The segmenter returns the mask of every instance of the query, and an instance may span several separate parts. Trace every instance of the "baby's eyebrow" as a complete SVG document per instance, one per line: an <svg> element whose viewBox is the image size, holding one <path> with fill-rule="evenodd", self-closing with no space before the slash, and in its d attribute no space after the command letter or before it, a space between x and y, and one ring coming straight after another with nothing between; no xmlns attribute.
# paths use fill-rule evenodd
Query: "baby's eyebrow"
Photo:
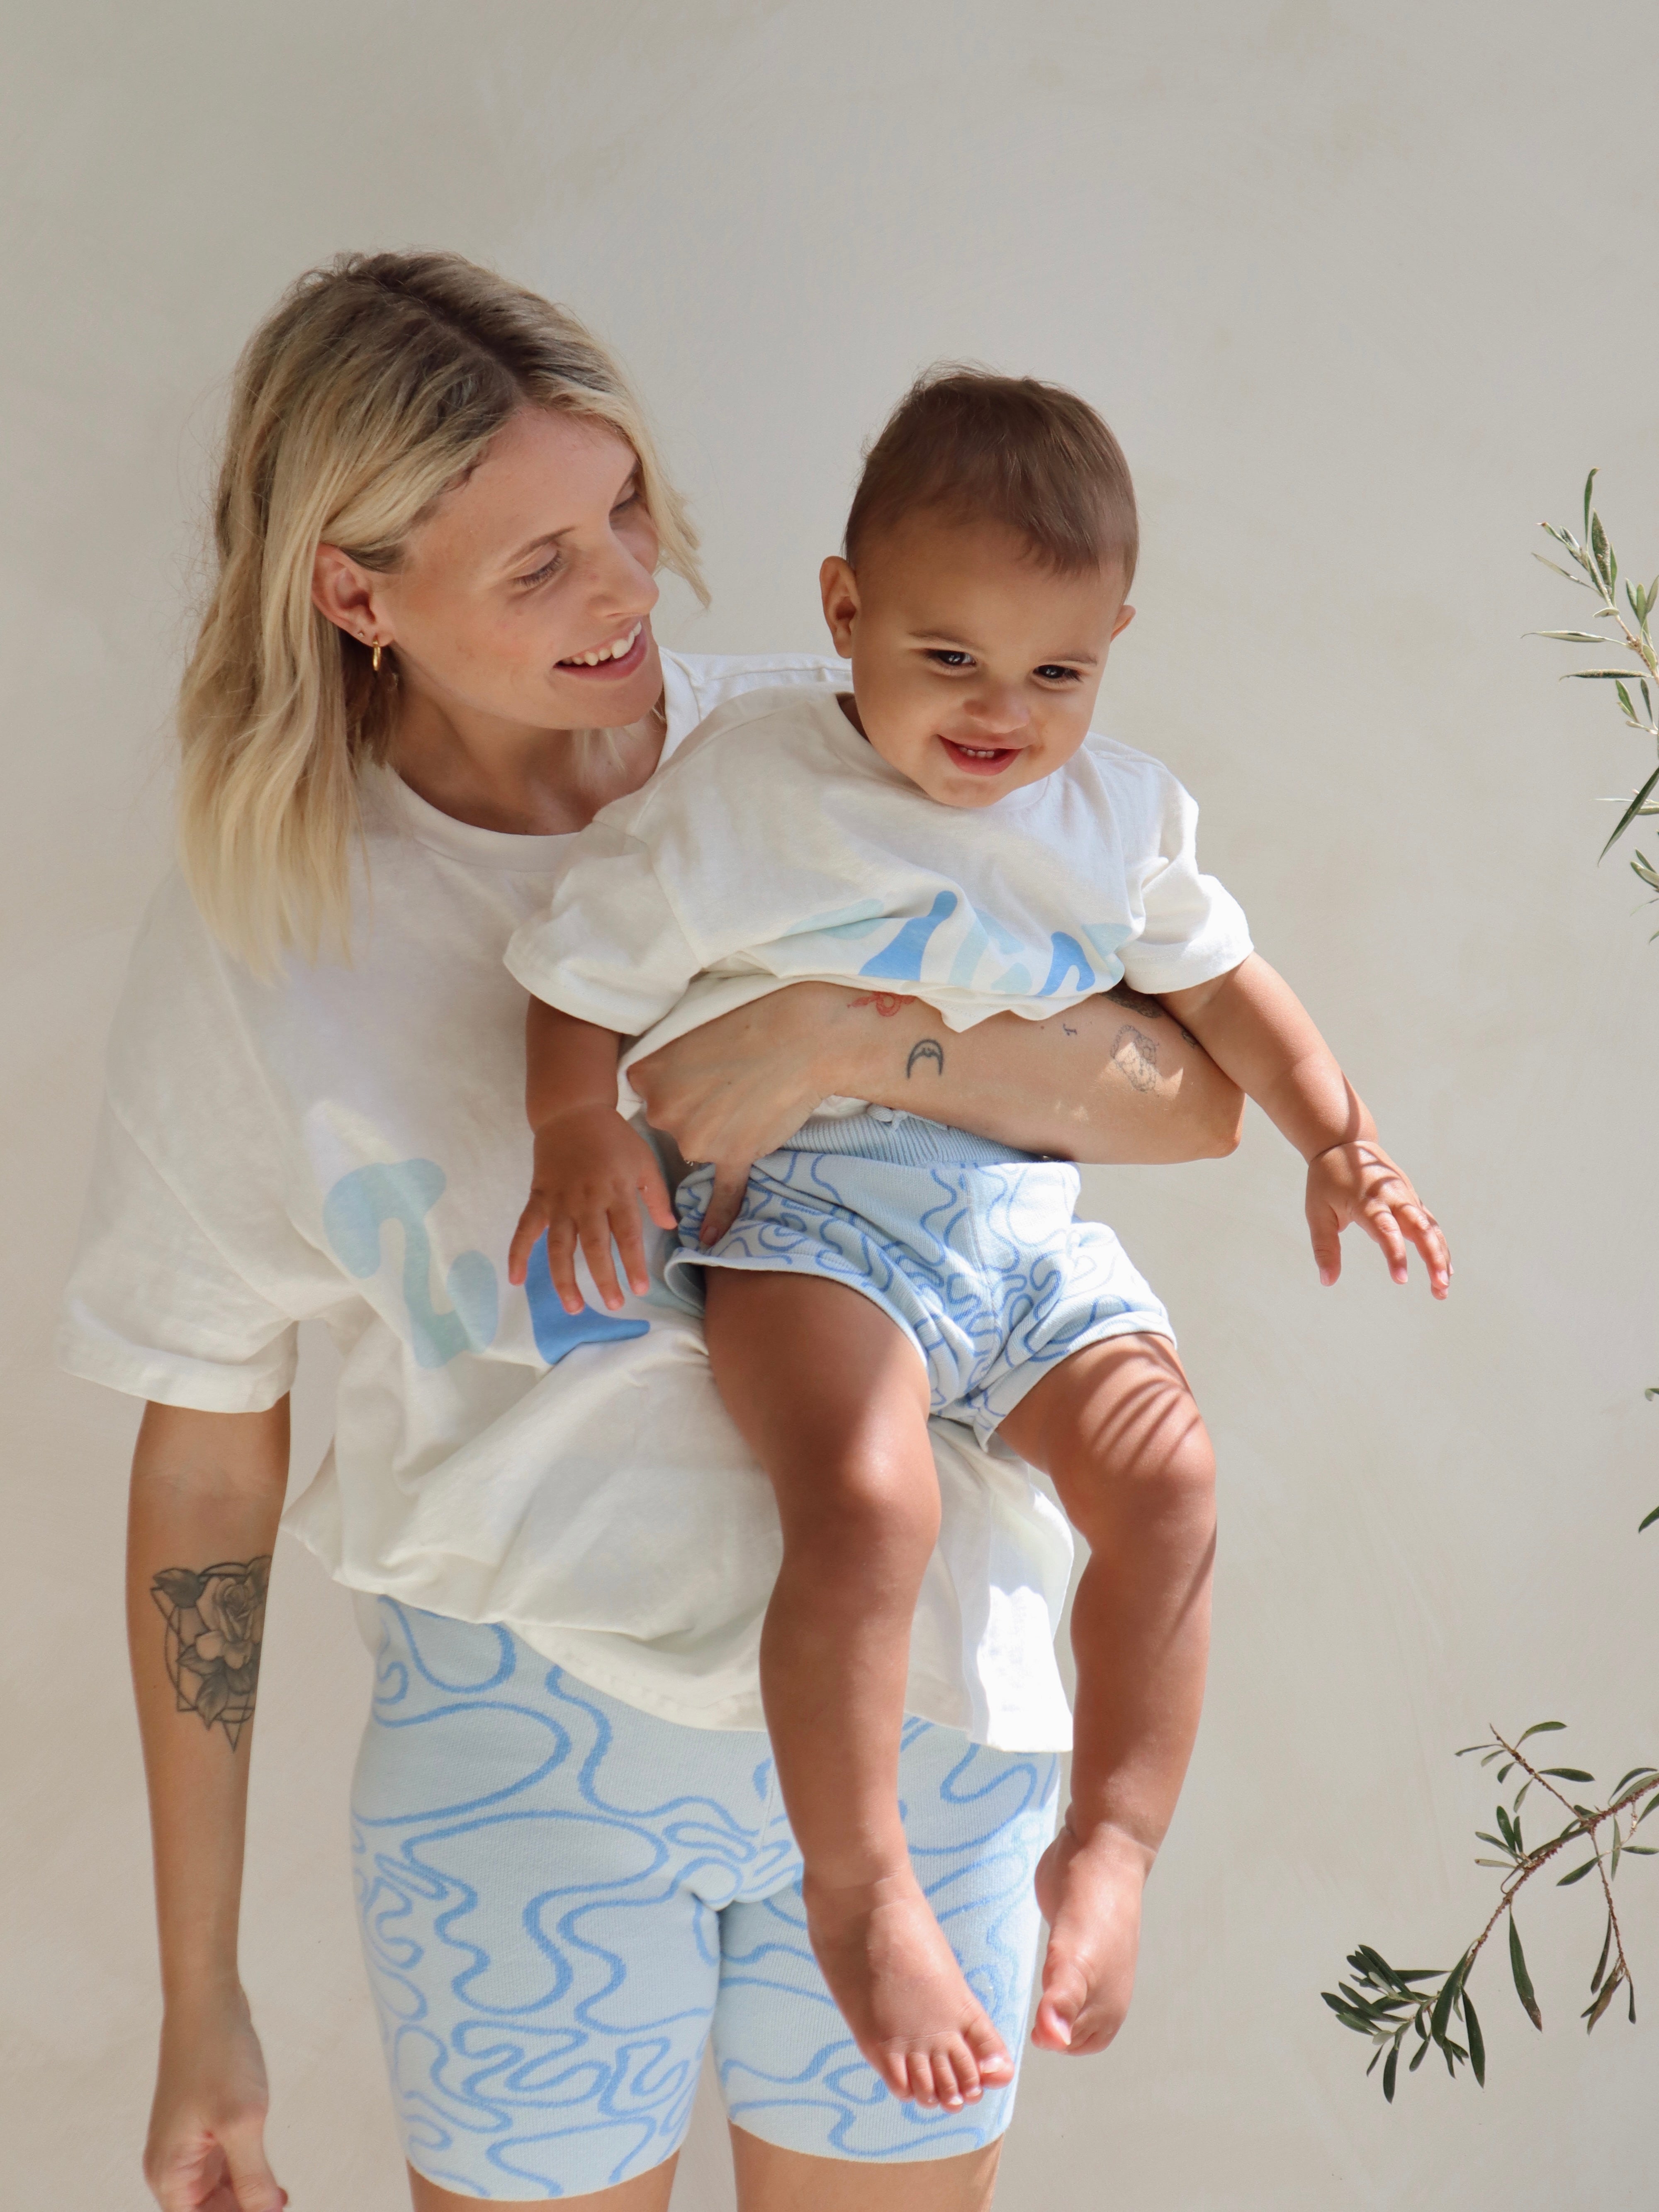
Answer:
<svg viewBox="0 0 1659 2212"><path fill-rule="evenodd" d="M913 641L926 645L942 646L948 649L979 653L981 649L968 638L938 630L918 630L910 634ZM1040 666L1054 663L1063 663L1090 666L1097 665L1097 656L1087 651L1062 652L1042 654L1031 665Z"/></svg>

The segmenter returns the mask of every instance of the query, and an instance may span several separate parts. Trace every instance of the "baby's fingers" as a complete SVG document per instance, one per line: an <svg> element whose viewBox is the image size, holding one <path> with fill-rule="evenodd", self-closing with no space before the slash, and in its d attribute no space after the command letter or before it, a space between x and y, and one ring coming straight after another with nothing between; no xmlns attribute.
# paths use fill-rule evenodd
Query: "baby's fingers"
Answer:
<svg viewBox="0 0 1659 2212"><path fill-rule="evenodd" d="M509 1248L508 1261L509 1282L517 1286L523 1285L526 1279L529 1262L538 1239L549 1224L549 1209L544 1200L533 1192L520 1216Z"/></svg>
<svg viewBox="0 0 1659 2212"><path fill-rule="evenodd" d="M617 1311L625 1301L617 1276L612 1251L613 1226L609 1211L600 1210L586 1212L577 1223L581 1249L599 1297L608 1311Z"/></svg>
<svg viewBox="0 0 1659 2212"><path fill-rule="evenodd" d="M648 1169L641 1176L638 1188L650 1218L659 1227L671 1231L678 1227L677 1218L666 1183L653 1160Z"/></svg>
<svg viewBox="0 0 1659 2212"><path fill-rule="evenodd" d="M611 1231L629 1287L636 1296L643 1296L651 1289L638 1207L631 1194L612 1203L610 1221Z"/></svg>
<svg viewBox="0 0 1659 2212"><path fill-rule="evenodd" d="M553 1289L563 1310L571 1316L583 1311L585 1301L575 1279L574 1260L576 1237L575 1224L567 1217L550 1223L547 1231L546 1259Z"/></svg>
<svg viewBox="0 0 1659 2212"><path fill-rule="evenodd" d="M1392 1205L1388 1200L1377 1196L1368 1199L1361 1206L1358 1217L1361 1224L1383 1251L1392 1280L1404 1285L1408 1276L1407 1247Z"/></svg>
<svg viewBox="0 0 1659 2212"><path fill-rule="evenodd" d="M1342 1267L1340 1238L1340 1224L1334 1212L1327 1206L1310 1206L1308 1219L1311 1243L1322 1286L1329 1287L1338 1280Z"/></svg>
<svg viewBox="0 0 1659 2212"><path fill-rule="evenodd" d="M1431 1291L1438 1299L1448 1296L1452 1269L1448 1245L1437 1219L1418 1201L1398 1207L1396 1215L1411 1244L1418 1250L1429 1273Z"/></svg>

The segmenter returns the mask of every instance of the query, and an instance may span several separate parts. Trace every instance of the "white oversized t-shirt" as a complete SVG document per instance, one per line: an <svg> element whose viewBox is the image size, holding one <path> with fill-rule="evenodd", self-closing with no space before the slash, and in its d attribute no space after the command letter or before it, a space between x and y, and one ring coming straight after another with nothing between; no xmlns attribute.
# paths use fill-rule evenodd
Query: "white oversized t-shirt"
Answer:
<svg viewBox="0 0 1659 2212"><path fill-rule="evenodd" d="M261 984L217 946L176 876L161 888L142 928L112 1034L96 1166L59 1343L76 1373L159 1402L231 1413L267 1408L291 1386L301 1321L325 1324L343 1358L333 1451L284 1518L340 1582L465 1620L507 1622L544 1655L632 1705L690 1725L758 1728L757 1632L781 1553L772 1492L719 1404L696 1320L661 1288L659 1247L651 1294L617 1314L564 1316L538 1267L526 1290L507 1284L506 1251L528 1187L532 1148L522 1108L524 995L502 963L513 933L547 906L568 838L507 836L457 823L384 774L366 792L368 885L358 884L353 963L288 962L277 981ZM915 1617L908 1709L1009 1749L1060 1748L1070 1731L1052 1647L1072 1555L1070 1533L1048 1488L1010 1454L981 1452L967 1429L935 1425L944 1524ZM669 752L721 703L755 686L826 690L845 670L811 658L716 659L664 654Z"/></svg>
<svg viewBox="0 0 1659 2212"><path fill-rule="evenodd" d="M531 992L568 1013L635 1039L628 1062L742 1004L798 981L856 981L921 997L958 1031L1002 1012L1044 1019L1123 981L1152 994L1190 988L1236 968L1252 950L1244 916L1231 896L1196 866L1196 805L1158 761L1097 733L1054 772L978 810L933 800L884 759L852 724L831 689L751 691L718 711L642 788L606 806L570 844L548 913L514 934L507 965Z"/></svg>

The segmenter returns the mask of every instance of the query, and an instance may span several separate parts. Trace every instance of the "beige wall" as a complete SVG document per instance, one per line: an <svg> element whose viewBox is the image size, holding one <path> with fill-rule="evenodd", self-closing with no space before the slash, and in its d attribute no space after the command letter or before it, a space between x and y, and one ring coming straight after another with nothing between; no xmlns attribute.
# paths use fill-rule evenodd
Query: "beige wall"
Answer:
<svg viewBox="0 0 1659 2212"><path fill-rule="evenodd" d="M1072 380L1108 409L1137 468L1147 526L1138 622L1112 665L1108 726L1170 758L1206 802L1208 856L1318 1014L1456 1241L1452 1306L1394 1291L1357 1249L1338 1293L1318 1291L1301 1235L1296 1163L1260 1121L1231 1164L1091 1177L1090 1190L1169 1299L1221 1451L1224 1519L1213 1688L1191 1784L1151 1895L1141 1993L1121 2045L1102 2061L1035 2060L1005 2170L1010 2211L1278 2212L1647 2204L1656 2025L1576 2027L1599 1929L1588 1885L1526 1915L1549 2034L1525 2025L1497 1960L1480 1977L1492 2086L1416 2075L1391 2113L1316 1997L1354 1941L1445 1961L1480 1921L1490 1881L1468 1863L1491 1794L1449 1754L1485 1727L1559 1713L1604 1774L1649 1753L1658 1542L1632 1533L1658 1491L1649 1181L1659 957L1621 866L1593 866L1604 807L1642 765L1592 687L1557 687L1558 649L1520 636L1577 615L1529 551L1596 460L1632 568L1659 566L1659 450L1653 398L1652 11L1614 0L1571 36L1544 0L1134 6L1115 0L760 0L84 5L10 9L1 75L4 949L8 1518L6 1866L21 1901L9 1929L2 2197L20 2207L122 2212L143 2202L136 2172L155 2020L140 1777L125 1703L117 1589L129 1407L49 1372L46 1346L92 1127L101 1040L134 921L166 852L166 720L223 378L251 323L299 268L345 244L448 243L576 304L630 359L698 507L717 599L667 633L700 647L815 647L814 568L834 541L860 441L920 363L959 354ZM389 2212L401 2197L349 1903L343 1799L366 1671L342 1597L291 1547L281 1558L256 1765L246 1968L275 2076L274 2152L296 2206ZM677 2203L705 2212L730 2203L706 2106ZM1638 1966L1659 1973L1659 1881L1638 1866L1626 1883ZM315 1375L301 1426L307 1473L326 1432Z"/></svg>

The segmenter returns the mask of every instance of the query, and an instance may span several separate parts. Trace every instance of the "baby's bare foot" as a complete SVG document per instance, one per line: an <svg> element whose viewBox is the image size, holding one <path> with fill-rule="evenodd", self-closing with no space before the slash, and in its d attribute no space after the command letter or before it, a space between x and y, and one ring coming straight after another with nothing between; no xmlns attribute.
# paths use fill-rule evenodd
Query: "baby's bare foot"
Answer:
<svg viewBox="0 0 1659 2212"><path fill-rule="evenodd" d="M1039 2047L1080 2055L1103 2051L1113 2040L1127 2015L1133 1990L1139 1942L1142 1891L1152 1854L1117 1830L1097 1829L1087 1843L1080 1841L1067 1823L1042 1856L1036 1875L1038 1902L1051 1928L1032 2039Z"/></svg>
<svg viewBox="0 0 1659 2212"><path fill-rule="evenodd" d="M908 1869L871 1883L832 1887L807 1880L805 1890L808 1930L820 1968L862 2054L896 2097L957 2110L1012 2077L1013 2067L1005 2044L970 1990L913 1873Z"/></svg>

